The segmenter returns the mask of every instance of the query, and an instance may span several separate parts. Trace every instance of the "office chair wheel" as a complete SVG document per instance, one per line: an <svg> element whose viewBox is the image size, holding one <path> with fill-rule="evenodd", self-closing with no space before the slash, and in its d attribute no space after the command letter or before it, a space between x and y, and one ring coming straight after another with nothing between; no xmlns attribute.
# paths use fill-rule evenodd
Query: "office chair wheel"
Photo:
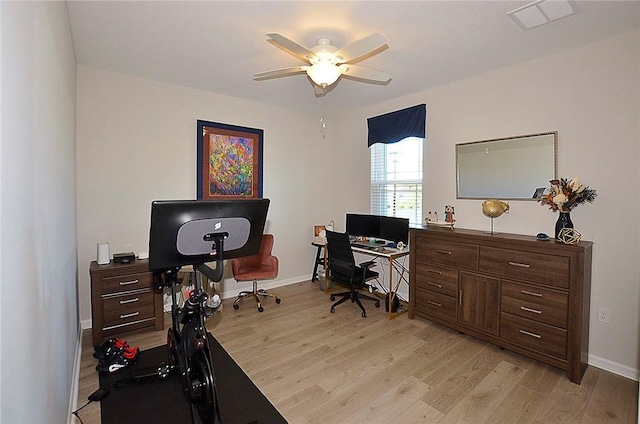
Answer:
<svg viewBox="0 0 640 424"><path fill-rule="evenodd" d="M278 305L279 304L281 303L281 299L280 298L276 298L275 301Z"/></svg>
<svg viewBox="0 0 640 424"><path fill-rule="evenodd" d="M331 313L335 313L335 308L333 307L331 307L330 311Z"/></svg>
<svg viewBox="0 0 640 424"><path fill-rule="evenodd" d="M380 301L376 301L374 305L375 305L376 308L379 308L380 306Z"/></svg>
<svg viewBox="0 0 640 424"><path fill-rule="evenodd" d="M234 303L233 306L233 308L237 310L238 308L239 310L239 305Z"/></svg>
<svg viewBox="0 0 640 424"><path fill-rule="evenodd" d="M335 296L333 295L331 295L330 298L331 301L334 301L335 300Z"/></svg>
<svg viewBox="0 0 640 424"><path fill-rule="evenodd" d="M264 310L265 309L261 306L259 306L258 309L259 312L263 312Z"/></svg>
<svg viewBox="0 0 640 424"><path fill-rule="evenodd" d="M363 311L361 314L361 315L364 319L366 316L366 312Z"/></svg>

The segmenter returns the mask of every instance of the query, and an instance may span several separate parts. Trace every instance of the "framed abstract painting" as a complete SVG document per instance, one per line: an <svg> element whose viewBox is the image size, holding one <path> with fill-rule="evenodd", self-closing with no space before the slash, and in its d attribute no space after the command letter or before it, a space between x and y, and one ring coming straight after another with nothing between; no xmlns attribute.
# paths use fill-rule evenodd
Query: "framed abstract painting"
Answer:
<svg viewBox="0 0 640 424"><path fill-rule="evenodd" d="M262 198L262 165L263 143L263 130L243 127L233 125L197 120L197 199L202 200L244 198Z"/></svg>

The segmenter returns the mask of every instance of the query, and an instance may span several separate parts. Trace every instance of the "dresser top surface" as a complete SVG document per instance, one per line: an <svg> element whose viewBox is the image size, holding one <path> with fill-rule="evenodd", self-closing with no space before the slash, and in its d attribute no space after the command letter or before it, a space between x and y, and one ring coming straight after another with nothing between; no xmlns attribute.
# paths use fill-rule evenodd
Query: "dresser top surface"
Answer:
<svg viewBox="0 0 640 424"><path fill-rule="evenodd" d="M581 241L577 244L569 245L556 241L552 238L547 240L539 240L536 236L528 235L505 233L491 233L478 230L459 228L426 227L422 226L410 228L410 232L425 233L439 237L450 237L457 238L471 242L497 242L504 241L526 243L535 243L541 247L550 247L564 249L572 249L583 250L591 247L594 243L590 241Z"/></svg>

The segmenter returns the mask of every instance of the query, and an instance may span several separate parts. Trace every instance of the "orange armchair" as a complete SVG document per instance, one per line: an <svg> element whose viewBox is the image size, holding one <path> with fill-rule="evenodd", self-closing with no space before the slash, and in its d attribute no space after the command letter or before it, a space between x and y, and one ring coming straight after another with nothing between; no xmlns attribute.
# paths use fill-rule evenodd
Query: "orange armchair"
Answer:
<svg viewBox="0 0 640 424"><path fill-rule="evenodd" d="M263 312L263 308L259 297L274 297L277 304L282 301L276 294L265 291L267 290L257 288L257 284L258 280L274 279L278 274L278 258L272 255L272 249L274 242L274 237L270 234L263 234L260 249L257 255L235 258L231 260L232 271L234 278L237 282L246 281L253 281L253 291L241 291L232 305L234 309L239 309L239 302L248 297L254 297L256 301L258 311Z"/></svg>

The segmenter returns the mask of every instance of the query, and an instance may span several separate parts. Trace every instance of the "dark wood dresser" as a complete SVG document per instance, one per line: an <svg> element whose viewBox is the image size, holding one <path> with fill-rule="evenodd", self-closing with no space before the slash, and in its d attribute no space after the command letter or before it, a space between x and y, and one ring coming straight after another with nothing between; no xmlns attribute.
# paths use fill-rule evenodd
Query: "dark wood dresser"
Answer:
<svg viewBox="0 0 640 424"><path fill-rule="evenodd" d="M147 260L137 260L128 264L116 264L112 262L105 265L99 265L93 260L90 265L92 312L92 341L94 346L98 346L106 339L121 333L148 327L153 327L157 330L164 330L164 324L162 294L154 291L154 282L153 275L149 270Z"/></svg>
<svg viewBox="0 0 640 424"><path fill-rule="evenodd" d="M543 241L531 236L508 234L489 234L473 230L440 228L410 230L410 292L409 319L418 316L565 370L570 380L578 385L587 367L588 356L592 243L583 241L576 245L566 245L553 240Z"/></svg>

